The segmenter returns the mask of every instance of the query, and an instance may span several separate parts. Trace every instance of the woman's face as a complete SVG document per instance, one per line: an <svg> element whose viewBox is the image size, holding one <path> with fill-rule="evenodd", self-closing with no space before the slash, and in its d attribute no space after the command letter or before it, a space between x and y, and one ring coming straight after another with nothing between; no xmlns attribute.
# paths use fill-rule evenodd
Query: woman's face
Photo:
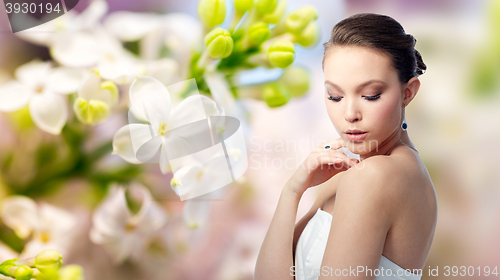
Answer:
<svg viewBox="0 0 500 280"><path fill-rule="evenodd" d="M366 47L352 46L334 46L327 52L324 62L325 90L325 99L327 112L336 130L352 152L361 155L376 151L391 140L400 137L403 105L403 84L399 81L396 69L392 66L390 58L386 55ZM345 133L349 130L358 130L367 133L356 135Z"/></svg>

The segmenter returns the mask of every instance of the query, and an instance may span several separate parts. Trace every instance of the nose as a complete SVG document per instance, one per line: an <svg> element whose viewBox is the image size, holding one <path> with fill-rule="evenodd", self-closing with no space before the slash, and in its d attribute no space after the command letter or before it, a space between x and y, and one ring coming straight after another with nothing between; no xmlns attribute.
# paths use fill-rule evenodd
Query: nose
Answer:
<svg viewBox="0 0 500 280"><path fill-rule="evenodd" d="M344 113L344 118L346 121L351 123L356 122L361 120L361 114L357 105L355 101L353 100L352 100L345 102L346 106Z"/></svg>

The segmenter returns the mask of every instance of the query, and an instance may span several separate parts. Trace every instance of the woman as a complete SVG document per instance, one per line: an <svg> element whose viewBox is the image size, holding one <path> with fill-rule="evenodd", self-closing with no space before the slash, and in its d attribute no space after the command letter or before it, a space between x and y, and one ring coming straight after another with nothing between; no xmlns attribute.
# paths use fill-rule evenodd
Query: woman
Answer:
<svg viewBox="0 0 500 280"><path fill-rule="evenodd" d="M329 41L324 44L325 50L323 61L326 109L335 128L341 137L325 146L318 147L309 155L283 188L277 208L259 254L255 271L255 279L409 279L420 280L433 239L437 220L437 199L431 179L415 147L408 136L404 110L416 95L420 85L418 77L426 68L420 54L414 47L416 40L404 31L400 24L388 16L373 14L358 14L343 20L334 27ZM308 213L295 225L298 204L303 193L309 188L323 183L320 193ZM337 149L346 147L355 154L359 154L361 161L351 159Z"/></svg>

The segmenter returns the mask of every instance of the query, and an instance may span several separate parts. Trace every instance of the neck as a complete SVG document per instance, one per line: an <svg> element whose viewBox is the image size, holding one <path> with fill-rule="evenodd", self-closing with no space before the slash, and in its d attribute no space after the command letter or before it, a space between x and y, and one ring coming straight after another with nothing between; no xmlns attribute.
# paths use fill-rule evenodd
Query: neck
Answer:
<svg viewBox="0 0 500 280"><path fill-rule="evenodd" d="M413 144L410 140L407 131L403 131L402 129L397 129L394 133L389 136L388 138L378 145L375 149L370 152L366 154L360 155L361 160L364 160L370 157L377 155L385 155L395 147L395 146L400 145L403 143L408 145L409 146L413 146Z"/></svg>

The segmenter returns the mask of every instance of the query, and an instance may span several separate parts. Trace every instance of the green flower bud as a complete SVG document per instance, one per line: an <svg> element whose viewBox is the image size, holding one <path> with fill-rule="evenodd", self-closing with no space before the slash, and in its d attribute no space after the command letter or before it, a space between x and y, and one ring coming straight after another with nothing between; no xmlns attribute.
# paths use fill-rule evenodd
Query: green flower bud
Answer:
<svg viewBox="0 0 500 280"><path fill-rule="evenodd" d="M54 269L50 269L43 272L43 273L39 271L35 271L33 275L33 279L34 278L37 280L60 280L58 271Z"/></svg>
<svg viewBox="0 0 500 280"><path fill-rule="evenodd" d="M211 28L224 22L226 15L226 5L225 0L200 0L197 9L198 16L205 25Z"/></svg>
<svg viewBox="0 0 500 280"><path fill-rule="evenodd" d="M75 265L67 265L59 270L59 280L84 280L83 269L81 266Z"/></svg>
<svg viewBox="0 0 500 280"><path fill-rule="evenodd" d="M268 24L261 22L256 22L249 27L248 32L248 37L251 43L255 45L259 45L265 41L269 38L271 33Z"/></svg>
<svg viewBox="0 0 500 280"><path fill-rule="evenodd" d="M256 9L259 14L262 15L268 14L273 12L277 6L278 0L257 0L255 4Z"/></svg>
<svg viewBox="0 0 500 280"><path fill-rule="evenodd" d="M223 58L228 57L231 53L233 49L233 41L228 31L220 27L216 27L206 35L204 39L208 54L214 58Z"/></svg>
<svg viewBox="0 0 500 280"><path fill-rule="evenodd" d="M316 45L318 43L321 36L321 31L319 26L317 22L311 22L300 34L295 37L296 38L296 42L304 47L312 47Z"/></svg>
<svg viewBox="0 0 500 280"><path fill-rule="evenodd" d="M235 0L234 2L234 6L237 12L241 14L243 14L252 8L253 4L253 0Z"/></svg>
<svg viewBox="0 0 500 280"><path fill-rule="evenodd" d="M82 98L79 97L75 102L73 107L75 114L79 120L83 123L87 124L92 125L96 124L104 120L109 116L110 110L109 106L105 102L97 100L92 100L88 102Z"/></svg>
<svg viewBox="0 0 500 280"><path fill-rule="evenodd" d="M15 271L15 272L14 276L16 280L30 280L32 277L33 273L33 269L26 265L19 265Z"/></svg>
<svg viewBox="0 0 500 280"><path fill-rule="evenodd" d="M282 82L288 88L290 92L293 97L297 97L301 96L306 93L309 89L310 85L310 75L308 71L304 68L299 66L293 66L285 71L278 81Z"/></svg>
<svg viewBox="0 0 500 280"><path fill-rule="evenodd" d="M13 259L7 260L0 264L0 273L6 276L11 276L9 273L10 268L15 267L16 265L14 262L20 259L18 258Z"/></svg>
<svg viewBox="0 0 500 280"><path fill-rule="evenodd" d="M268 57L269 61L272 65L277 67L284 68L290 65L294 60L294 48L293 44L289 41L285 40L277 40L270 45L268 52Z"/></svg>
<svg viewBox="0 0 500 280"><path fill-rule="evenodd" d="M268 106L272 108L281 106L285 104L290 100L291 96L291 95L288 89L280 82L273 82L265 85L263 89L262 97Z"/></svg>
<svg viewBox="0 0 500 280"><path fill-rule="evenodd" d="M115 104L118 99L118 95L119 93L118 88L114 82L110 81L106 81L101 83L101 89L106 90L108 90L111 94L111 104Z"/></svg>
<svg viewBox="0 0 500 280"><path fill-rule="evenodd" d="M35 257L35 267L43 273L45 271L53 271L58 269L62 266L63 262L61 254L55 250L51 249L46 249L42 251Z"/></svg>
<svg viewBox="0 0 500 280"><path fill-rule="evenodd" d="M265 15L262 17L262 21L269 24L275 24L279 23L282 19L286 11L287 7L287 0L280 0L273 12Z"/></svg>
<svg viewBox="0 0 500 280"><path fill-rule="evenodd" d="M309 23L317 18L317 14L316 9L312 6L306 6L296 10L288 15L285 19L285 24L288 31L294 34L300 34L304 28L306 28Z"/></svg>

